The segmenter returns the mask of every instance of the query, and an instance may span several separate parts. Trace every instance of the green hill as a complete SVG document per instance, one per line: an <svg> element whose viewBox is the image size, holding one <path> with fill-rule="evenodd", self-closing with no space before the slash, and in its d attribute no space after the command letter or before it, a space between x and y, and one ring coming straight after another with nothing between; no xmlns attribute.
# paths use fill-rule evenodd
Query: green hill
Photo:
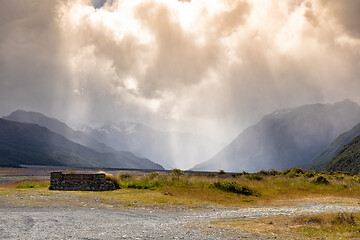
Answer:
<svg viewBox="0 0 360 240"><path fill-rule="evenodd" d="M330 161L344 146L352 141L356 136L360 135L360 123L359 123L350 130L342 134L338 137L313 160L308 164L300 167L305 169L318 170L322 170Z"/></svg>
<svg viewBox="0 0 360 240"><path fill-rule="evenodd" d="M335 156L325 167L325 170L332 171L347 171L353 174L359 174L360 172L360 135L355 138L348 144L343 147Z"/></svg>

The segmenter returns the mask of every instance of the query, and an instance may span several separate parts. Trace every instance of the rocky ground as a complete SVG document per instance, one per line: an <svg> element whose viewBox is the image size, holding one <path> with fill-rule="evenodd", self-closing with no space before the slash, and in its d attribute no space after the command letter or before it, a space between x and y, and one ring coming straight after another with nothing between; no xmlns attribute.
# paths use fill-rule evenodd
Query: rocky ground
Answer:
<svg viewBox="0 0 360 240"><path fill-rule="evenodd" d="M246 239L271 239L271 236L263 236L246 232L233 232L216 228L212 229L212 221L221 219L234 218L255 218L282 215L293 215L326 212L347 212L360 211L359 207L340 204L335 204L329 205L323 204L321 205L313 205L283 208L266 207L260 208L208 210L198 210L194 211L181 209L148 209L144 208L130 209L104 209L96 208L82 209L47 207L43 208L23 207L7 207L1 206L0 211L0 239Z"/></svg>
<svg viewBox="0 0 360 240"><path fill-rule="evenodd" d="M235 232L219 228L213 225L214 221L226 219L251 218L261 218L273 216L290 216L308 214L338 212L360 212L360 206L355 204L334 203L308 204L289 207L260 207L237 209L221 209L217 208L193 209L181 207L163 208L152 208L140 206L133 208L100 204L99 200L94 198L81 198L60 194L53 196L46 196L36 195L31 195L21 196L0 195L0 239L273 239L273 237L242 231ZM51 201L48 206L39 207L39 197L43 201ZM31 200L36 204L31 205ZM62 204L56 205L57 201ZM73 205L69 204L73 201Z"/></svg>

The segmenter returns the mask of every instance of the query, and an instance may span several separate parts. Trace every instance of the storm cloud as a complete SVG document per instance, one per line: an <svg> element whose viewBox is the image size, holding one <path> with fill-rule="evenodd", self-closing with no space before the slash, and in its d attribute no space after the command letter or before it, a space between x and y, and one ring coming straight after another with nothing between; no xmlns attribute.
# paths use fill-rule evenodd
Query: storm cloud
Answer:
<svg viewBox="0 0 360 240"><path fill-rule="evenodd" d="M248 0L231 1L221 0L194 0L190 1L160 0L137 1L129 0L94 1L86 0L63 1L41 0L37 1L21 0L3 1L0 11L0 113L4 115L18 108L39 111L70 122L98 123L123 120L143 122L159 129L164 128L201 133L225 141L229 140L264 115L277 109L317 102L333 102L347 98L360 102L360 60L360 5L358 0L341 1L331 0L274 0L270 1Z"/></svg>

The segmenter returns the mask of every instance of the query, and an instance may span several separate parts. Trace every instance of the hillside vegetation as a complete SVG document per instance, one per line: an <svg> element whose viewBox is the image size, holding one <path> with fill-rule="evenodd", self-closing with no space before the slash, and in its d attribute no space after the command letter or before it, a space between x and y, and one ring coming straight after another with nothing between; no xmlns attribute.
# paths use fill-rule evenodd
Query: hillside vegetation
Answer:
<svg viewBox="0 0 360 240"><path fill-rule="evenodd" d="M329 165L330 160L335 157L335 156L346 144L350 143L353 139L359 135L360 135L360 123L359 123L350 130L342 134L338 137L326 148L312 161L308 164L303 166L304 169L318 170L322 170L328 163Z"/></svg>
<svg viewBox="0 0 360 240"><path fill-rule="evenodd" d="M359 136L355 138L351 141L351 142L343 147L335 156L325 167L325 170L332 171L347 171L353 174L359 174L360 172L360 136Z"/></svg>
<svg viewBox="0 0 360 240"><path fill-rule="evenodd" d="M333 104L314 104L276 111L262 118L259 122L243 131L237 138L210 160L195 166L192 170L213 170L223 169L229 171L244 171L254 172L264 169L272 169L281 170L309 163L317 156L333 141L341 134L350 129L360 121L360 107L357 103L347 100Z"/></svg>

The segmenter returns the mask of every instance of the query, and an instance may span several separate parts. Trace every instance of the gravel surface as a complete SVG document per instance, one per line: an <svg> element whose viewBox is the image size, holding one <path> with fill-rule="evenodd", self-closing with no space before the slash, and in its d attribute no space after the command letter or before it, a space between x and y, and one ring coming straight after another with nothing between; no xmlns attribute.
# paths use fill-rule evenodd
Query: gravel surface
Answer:
<svg viewBox="0 0 360 240"><path fill-rule="evenodd" d="M75 209L59 207L31 208L33 207L14 207L0 208L0 239L270 239L271 237L263 236L256 234L244 232L233 232L226 230L216 229L212 230L205 230L211 228L211 222L215 220L243 218L257 218L275 216L289 216L305 214L340 212L360 212L360 206L345 204L310 204L308 205L293 207L268 207L237 209L224 209L202 210L178 209L149 209L145 208L127 209L107 209L93 208Z"/></svg>

